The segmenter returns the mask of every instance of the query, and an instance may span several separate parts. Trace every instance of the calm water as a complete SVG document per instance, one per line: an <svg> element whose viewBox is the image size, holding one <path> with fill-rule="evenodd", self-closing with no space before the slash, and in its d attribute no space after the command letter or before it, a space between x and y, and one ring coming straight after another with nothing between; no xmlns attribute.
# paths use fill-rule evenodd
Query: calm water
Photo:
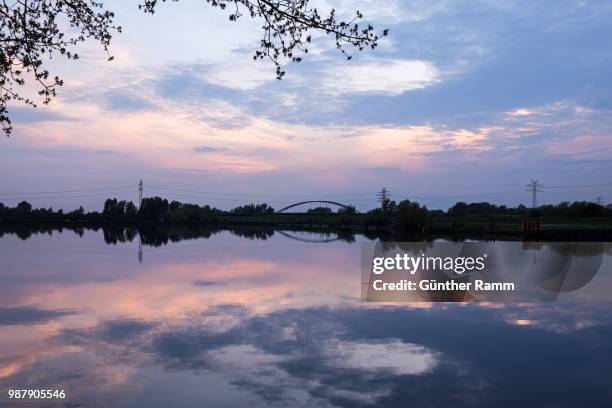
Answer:
<svg viewBox="0 0 612 408"><path fill-rule="evenodd" d="M340 240L314 234L299 233L297 237L274 233L242 234L220 231L187 240L172 235L144 237L140 263L138 236L84 230L81 237L70 230L50 235L6 234L0 238L0 391L0 406L28 406L28 402L7 403L6 390L10 388L47 388L67 390L67 402L38 402L32 406L136 407L295 407L502 406L575 407L612 406L612 305L604 302L579 301L533 304L365 304L360 302L360 243L370 239L358 235ZM594 292L612 290L609 274L600 274L588 283ZM609 251L604 260L604 270L612 269Z"/></svg>

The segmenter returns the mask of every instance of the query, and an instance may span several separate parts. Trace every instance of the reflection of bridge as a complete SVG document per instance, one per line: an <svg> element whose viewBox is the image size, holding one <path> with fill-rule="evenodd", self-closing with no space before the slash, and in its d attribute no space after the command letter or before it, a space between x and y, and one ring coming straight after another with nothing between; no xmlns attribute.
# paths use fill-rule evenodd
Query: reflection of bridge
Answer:
<svg viewBox="0 0 612 408"><path fill-rule="evenodd" d="M298 235L294 232L293 234L283 231L275 231L287 238L298 241L310 243L325 243L337 241L343 239L337 235L333 237L329 236L334 234L323 233L315 234L311 232L308 233L309 236L318 235L318 238L308 238L302 237Z"/></svg>
<svg viewBox="0 0 612 408"><path fill-rule="evenodd" d="M332 201L320 200L308 200L310 201L305 201L292 204L281 209L276 211L278 213L283 213L292 208L307 204L327 204L334 205L334 206L346 209L354 209L354 207L340 203ZM354 210L357 214L359 212L355 210Z"/></svg>

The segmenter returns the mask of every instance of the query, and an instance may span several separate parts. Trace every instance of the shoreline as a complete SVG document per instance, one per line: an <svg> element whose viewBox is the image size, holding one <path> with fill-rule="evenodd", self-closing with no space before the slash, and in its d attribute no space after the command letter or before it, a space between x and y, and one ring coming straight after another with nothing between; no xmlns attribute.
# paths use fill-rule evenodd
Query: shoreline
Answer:
<svg viewBox="0 0 612 408"><path fill-rule="evenodd" d="M408 241L415 238L427 240L442 237L458 240L471 239L498 240L507 239L514 240L537 241L612 241L612 227L605 225L597 225L545 224L540 231L523 231L517 228L507 229L486 229L479 225L466 224L460 228L441 228L434 225L419 231L402 229L395 225L340 224L315 222L286 222L266 220L248 220L232 218L203 222L175 222L165 221L108 219L104 220L68 219L34 219L30 220L0 219L0 231L21 230L29 227L33 230L52 229L106 229L158 229L214 230L285 231L296 231L347 234L359 234L370 235L386 240L391 239Z"/></svg>

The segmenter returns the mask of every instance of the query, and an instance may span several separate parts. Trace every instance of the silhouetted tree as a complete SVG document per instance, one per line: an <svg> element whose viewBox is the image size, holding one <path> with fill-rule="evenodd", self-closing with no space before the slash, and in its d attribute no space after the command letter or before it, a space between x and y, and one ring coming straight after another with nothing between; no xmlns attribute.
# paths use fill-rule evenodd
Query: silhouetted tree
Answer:
<svg viewBox="0 0 612 408"><path fill-rule="evenodd" d="M138 211L135 205L132 201L130 201L125 204L125 215L129 217L135 217Z"/></svg>
<svg viewBox="0 0 612 408"><path fill-rule="evenodd" d="M67 214L69 217L74 219L82 217L85 213L84 209L81 205L78 209L72 211ZM53 214L53 212L51 208L50 207L48 214L48 215L52 216Z"/></svg>
<svg viewBox="0 0 612 408"><path fill-rule="evenodd" d="M405 230L418 231L422 230L426 226L428 217L428 211L426 207L421 207L418 203L407 200L403 200L397 205L398 223L401 228Z"/></svg>
<svg viewBox="0 0 612 408"><path fill-rule="evenodd" d="M154 221L164 221L167 219L169 207L169 204L167 200L160 197L153 197L151 198L144 198L141 205L139 209L139 213L144 219Z"/></svg>
<svg viewBox="0 0 612 408"><path fill-rule="evenodd" d="M308 214L331 214L332 212L331 208L327 207L325 207L319 206L321 207L317 207L309 209L307 211Z"/></svg>
<svg viewBox="0 0 612 408"><path fill-rule="evenodd" d="M356 214L356 210L355 206L349 205L350 206L342 207L338 208L337 213L339 214L348 215L352 215Z"/></svg>
<svg viewBox="0 0 612 408"><path fill-rule="evenodd" d="M274 209L264 202L263 204L250 204L242 206L237 207L231 210L231 213L241 215L268 215L274 213Z"/></svg>
<svg viewBox="0 0 612 408"><path fill-rule="evenodd" d="M571 203L567 202L563 202L557 205L544 205L539 207L538 210L542 215L552 217L603 217L612 215L611 209L593 202L588 202L585 201L581 202L575 202Z"/></svg>
<svg viewBox="0 0 612 408"><path fill-rule="evenodd" d="M103 214L113 216L124 216L126 213L126 200L119 201L115 198L113 199L107 199L104 205Z"/></svg>
<svg viewBox="0 0 612 408"><path fill-rule="evenodd" d="M77 44L89 38L99 42L107 54L109 61L113 59L108 50L114 32L120 32L122 28L113 24L114 12L105 9L101 0L17 0L0 2L0 68L1 72L0 87L0 123L8 136L12 129L7 107L8 100L16 100L35 107L37 102L19 92L19 88L25 85L27 78L36 85L43 104L48 104L55 95L57 88L63 84L63 80L50 74L44 63L47 58L58 54L75 60L80 57L74 50ZM311 6L311 0L205 0L211 6L229 10L229 21L235 21L244 15L263 21L263 33L259 48L255 51L254 60L268 59L275 65L277 78L282 78L285 73L280 65L287 61L299 62L307 52L312 38L311 31L318 31L334 37L337 48L350 60L347 48L352 47L359 50L376 47L381 36L387 35L387 29L378 35L371 25L359 25L356 21L364 17L358 10L350 21L339 20L334 9L328 16L322 16L317 9ZM158 7L159 0L143 0L139 6L144 12L153 14Z"/></svg>
<svg viewBox="0 0 612 408"><path fill-rule="evenodd" d="M468 203L462 202L458 202L450 208L447 212L448 215L456 217L473 216L485 216L511 214L520 214L522 215L527 214L528 210L524 205L520 205L516 208L509 208L504 205L499 206L486 202Z"/></svg>
<svg viewBox="0 0 612 408"><path fill-rule="evenodd" d="M396 213L397 211L397 205L395 201L388 199L386 199L381 205L383 213L385 214L392 215Z"/></svg>
<svg viewBox="0 0 612 408"><path fill-rule="evenodd" d="M464 202L457 202L453 207L449 208L448 212L448 215L462 217L460 216L465 216L467 211L467 204Z"/></svg>
<svg viewBox="0 0 612 408"><path fill-rule="evenodd" d="M32 205L26 201L22 201L16 206L16 210L17 216L22 217L26 216L30 214L32 210Z"/></svg>
<svg viewBox="0 0 612 408"><path fill-rule="evenodd" d="M172 212L176 211L181 207L181 203L177 201L173 200L170 204L170 209Z"/></svg>

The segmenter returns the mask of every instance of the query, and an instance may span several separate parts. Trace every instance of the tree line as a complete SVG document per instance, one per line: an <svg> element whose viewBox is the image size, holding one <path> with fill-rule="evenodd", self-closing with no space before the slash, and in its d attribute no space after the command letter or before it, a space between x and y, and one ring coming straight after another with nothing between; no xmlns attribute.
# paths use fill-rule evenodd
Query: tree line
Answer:
<svg viewBox="0 0 612 408"><path fill-rule="evenodd" d="M102 211L86 212L82 206L70 212L65 212L61 209L46 208L34 208L28 201L22 201L13 208L0 203L0 220L33 221L57 220L80 221L142 221L172 223L210 223L223 218L237 218L244 217L272 219L277 216L274 208L267 204L248 204L236 207L228 211L206 205L202 206L196 204L184 203L159 197L143 198L139 207L132 202L114 198L106 200ZM405 200L398 202L387 200L379 207L368 211L363 214L357 214L355 207L341 208L334 213L329 207L318 207L307 211L306 216L315 217L336 217L339 224L350 224L358 218L365 225L386 225L393 224L406 229L419 229L426 225L433 217L492 217L501 216L534 217L612 217L612 209L592 202L564 202L554 205L544 205L532 210L522 205L511 207L484 202L472 203L458 202L447 210L430 210L416 202Z"/></svg>

